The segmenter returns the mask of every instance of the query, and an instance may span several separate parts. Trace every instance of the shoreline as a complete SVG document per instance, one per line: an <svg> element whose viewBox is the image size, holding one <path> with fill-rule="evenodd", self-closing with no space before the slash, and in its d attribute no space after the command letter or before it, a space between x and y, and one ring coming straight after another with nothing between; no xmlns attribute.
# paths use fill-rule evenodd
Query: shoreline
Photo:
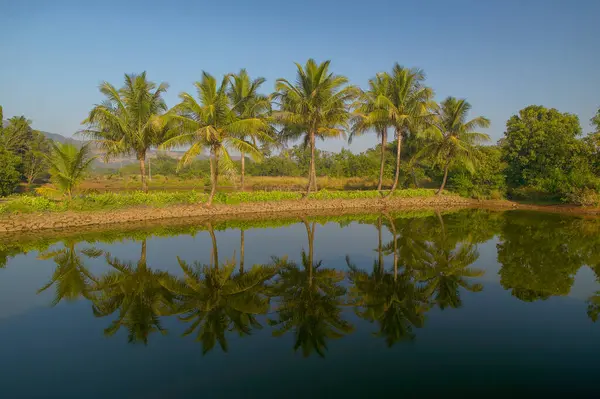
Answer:
<svg viewBox="0 0 600 399"><path fill-rule="evenodd" d="M363 214L383 211L424 210L442 210L464 208L481 208L498 211L513 210L527 210L588 216L600 215L600 208L587 208L571 206L521 204L505 200L475 200L452 195L446 196L378 199L297 200L290 201L251 202L234 205L213 205L210 209L200 205L173 205L159 208L149 207L135 207L106 211L77 211L32 213L0 216L0 234L15 232L50 230L121 224L174 221L178 220L176 224L198 222L214 219L259 218L263 218L267 215L280 216L325 216L329 214Z"/></svg>

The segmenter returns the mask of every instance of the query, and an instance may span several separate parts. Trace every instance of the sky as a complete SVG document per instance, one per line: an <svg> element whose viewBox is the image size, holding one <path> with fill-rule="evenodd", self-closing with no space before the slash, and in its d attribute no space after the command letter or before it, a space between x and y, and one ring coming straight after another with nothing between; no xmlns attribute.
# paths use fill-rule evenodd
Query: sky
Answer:
<svg viewBox="0 0 600 399"><path fill-rule="evenodd" d="M146 71L150 80L170 83L165 99L170 107L175 105L181 91L193 92L193 82L199 80L203 70L216 76L246 68L252 77L265 76L264 93L272 91L276 78L295 79L295 62L331 60L331 71L348 77L353 84L366 88L368 80L378 72L391 70L394 63L423 69L439 101L450 95L468 100L472 105L472 117L482 115L491 119L493 125L487 130L494 142L502 137L507 119L527 105L538 104L579 115L584 133L591 131L589 120L600 105L600 84L598 40L600 36L600 0L509 0L337 1L234 0L224 1L124 1L0 0L0 103L4 108L4 116L24 115L33 121L33 128L70 136L79 129L89 110L103 99L97 87L104 80L121 87L124 74ZM336 152L343 147L358 152L376 144L375 136L368 134L353 141L351 147L341 138L318 143L319 148Z"/></svg>

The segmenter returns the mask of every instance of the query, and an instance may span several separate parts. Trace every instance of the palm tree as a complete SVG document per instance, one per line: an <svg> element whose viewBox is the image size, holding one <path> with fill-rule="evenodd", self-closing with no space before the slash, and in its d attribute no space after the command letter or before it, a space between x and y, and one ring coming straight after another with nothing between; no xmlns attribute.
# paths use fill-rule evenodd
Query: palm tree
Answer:
<svg viewBox="0 0 600 399"><path fill-rule="evenodd" d="M273 288L272 292L279 297L276 319L269 319L269 325L280 327L273 332L275 337L282 336L293 329L295 337L294 350L302 348L303 355L307 357L314 351L320 356L324 356L327 349L327 339L334 339L339 338L353 331L354 327L341 317L341 307L346 305L345 297L346 289L339 284L344 278L344 273L331 269L323 268L320 261L315 263L313 257L315 223L310 226L308 222L304 220L309 240L309 252L302 251L302 268L291 262L281 269L279 273L279 279Z"/></svg>
<svg viewBox="0 0 600 399"><path fill-rule="evenodd" d="M90 156L90 148L88 143L78 148L72 144L62 144L51 141L51 153L48 157L51 177L53 181L64 194L65 192L70 202L74 190L84 177L91 164L97 158Z"/></svg>
<svg viewBox="0 0 600 399"><path fill-rule="evenodd" d="M167 131L161 116L167 109L166 104L162 97L169 85L164 82L158 85L147 80L145 72L138 74L125 74L125 84L121 89L117 89L108 82L103 82L100 86L100 92L107 98L104 102L94 107L82 124L87 124L88 128L81 131L85 135L93 139L98 146L105 151L106 158L119 155L134 154L140 165L142 188L146 193L148 189L145 162L147 153L151 148L162 143Z"/></svg>
<svg viewBox="0 0 600 399"><path fill-rule="evenodd" d="M315 60L309 58L304 67L297 63L297 79L294 84L283 78L277 79L273 98L280 108L273 115L275 121L283 126L282 134L285 139L294 140L302 137L305 146L309 146L311 155L307 191L307 197L312 187L317 191L315 156L315 138L343 137L350 115L348 104L353 100L357 93L357 88L347 85L348 81L346 77L329 72L330 60L317 65Z"/></svg>
<svg viewBox="0 0 600 399"><path fill-rule="evenodd" d="M245 273L234 273L236 265L234 260L228 262L221 266L213 267L196 263L194 268L185 262L178 258L178 262L184 274L183 278L176 278L172 276L165 276L160 283L166 288L177 298L174 313L181 315L180 320L191 323L190 327L184 332L184 336L190 335L197 330L197 341L202 343L204 355L211 350L218 341L223 351L227 352L226 332L236 330L241 336L251 334L252 330L261 327L260 323L256 320L255 315L266 314L269 309L269 298L266 293L268 288L265 283L275 275L280 266L276 264L270 265L255 265Z"/></svg>
<svg viewBox="0 0 600 399"><path fill-rule="evenodd" d="M220 171L230 174L235 174L235 167L229 152L232 148L242 153L247 153L257 160L261 160L262 154L255 144L244 139L244 137L252 137L261 140L269 141L268 126L263 117L256 117L238 116L227 95L229 75L225 75L219 87L215 78L204 71L202 80L195 83L198 94L199 102L195 100L193 96L185 92L180 94L181 103L172 108L167 114L167 120L181 132L177 135L164 142L162 147L175 147L185 145L191 145L180 161L180 165L188 164L206 148L210 150L211 183L212 187L207 206L211 206L216 190Z"/></svg>
<svg viewBox="0 0 600 399"><path fill-rule="evenodd" d="M136 342L140 341L147 344L149 334L156 331L166 334L161 325L159 317L165 315L172 314L174 295L159 282L169 278L166 272L152 270L147 264L147 249L146 238L141 243L140 258L135 266L131 263L123 262L106 254L107 263L115 270L101 277L93 289L97 294L92 305L95 317L104 317L112 314L118 310L120 314L105 331L105 335L113 335L124 325L128 330L128 342Z"/></svg>
<svg viewBox="0 0 600 399"><path fill-rule="evenodd" d="M439 195L445 187L450 167L456 164L463 164L468 170L473 171L478 152L477 145L491 139L487 134L475 132L475 129L489 127L490 123L489 119L481 116L467 121L467 115L472 106L464 99L457 99L453 97L448 97L441 104L430 127L425 133L433 142L422 149L422 154L430 156L436 164L441 165L444 171L442 183L437 193Z"/></svg>
<svg viewBox="0 0 600 399"><path fill-rule="evenodd" d="M415 68L411 69L403 67L396 63L389 78L388 94L379 98L380 104L387 114L384 120L387 120L387 125L394 128L397 145L395 173L394 181L388 196L392 194L396 188L398 184L400 169L402 142L403 138L410 133L414 133L427 125L430 118L430 114L429 110L432 105L433 90L423 85L426 76L423 71Z"/></svg>
<svg viewBox="0 0 600 399"><path fill-rule="evenodd" d="M75 241L67 241L62 249L41 254L38 258L42 260L53 259L57 266L50 281L37 291L38 294L46 290L56 283L56 291L55 296L52 302L52 306L56 305L63 299L70 301L74 301L82 297L93 301L93 296L91 292L92 285L98 282L96 278L87 268L83 262L76 249L76 245ZM102 255L102 251L92 248L87 248L80 251L83 254L91 258L96 258Z"/></svg>
<svg viewBox="0 0 600 399"><path fill-rule="evenodd" d="M382 189L387 141L388 116L386 110L383 106L385 99L389 92L390 79L388 74L384 73L379 73L376 77L369 80L369 90L365 92L361 92L354 106L354 113L351 133L349 137L349 143L351 143L353 138L373 129L377 135L381 140L381 157L379 178L377 190Z"/></svg>
<svg viewBox="0 0 600 399"><path fill-rule="evenodd" d="M245 69L241 69L237 75L233 75L231 85L228 91L229 98L234 111L240 119L256 118L264 120L268 127L268 120L271 109L271 103L268 97L258 93L258 90L265 81L262 77L252 80ZM241 152L241 189L244 190L245 166L245 154L243 150ZM247 135L242 133L239 137L245 140L250 138L256 146L256 138L249 134Z"/></svg>

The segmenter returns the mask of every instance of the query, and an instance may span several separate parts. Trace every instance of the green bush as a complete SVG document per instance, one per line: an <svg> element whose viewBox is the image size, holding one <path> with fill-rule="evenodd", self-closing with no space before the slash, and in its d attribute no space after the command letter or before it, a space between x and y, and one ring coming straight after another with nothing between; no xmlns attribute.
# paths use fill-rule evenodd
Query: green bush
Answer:
<svg viewBox="0 0 600 399"><path fill-rule="evenodd" d="M54 201L42 196L16 196L11 198L4 204L0 206L0 213L24 213L54 211L85 211L119 209L138 206L161 207L171 205L205 203L208 199L208 194L193 191L173 192L167 192L161 191L146 193L139 191L116 193L112 192L102 193L91 193L73 198L71 202L61 201ZM299 192L277 191L254 191L252 192L217 192L214 199L214 204L234 204L260 202L293 201L301 199L303 194ZM368 199L383 198L383 194L377 191L333 191L321 190L310 195L309 199L320 200L351 199ZM398 198L431 197L435 195L435 189L408 189L395 191L393 196Z"/></svg>
<svg viewBox="0 0 600 399"><path fill-rule="evenodd" d="M7 196L14 193L20 182L21 174L18 170L20 159L8 151L0 150L0 196Z"/></svg>

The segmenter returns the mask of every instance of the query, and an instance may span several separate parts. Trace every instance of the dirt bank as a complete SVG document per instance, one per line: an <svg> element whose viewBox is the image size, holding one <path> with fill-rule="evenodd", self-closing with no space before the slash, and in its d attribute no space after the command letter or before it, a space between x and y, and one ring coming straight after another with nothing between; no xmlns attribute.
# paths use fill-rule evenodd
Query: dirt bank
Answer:
<svg viewBox="0 0 600 399"><path fill-rule="evenodd" d="M289 201L256 203L245 203L237 205L218 205L208 208L198 205L171 206L162 208L140 207L109 211L37 213L18 215L7 215L0 218L0 234L20 231L55 230L73 227L94 226L136 222L163 221L167 219L178 219L187 223L194 220L219 219L229 219L252 215L259 217L269 214L286 216L321 215L347 213L370 213L385 210L444 209L453 208L476 207L497 210L518 209L579 214L600 215L600 208L593 209L576 207L523 205L507 201L481 201L452 196L435 197L376 199Z"/></svg>

